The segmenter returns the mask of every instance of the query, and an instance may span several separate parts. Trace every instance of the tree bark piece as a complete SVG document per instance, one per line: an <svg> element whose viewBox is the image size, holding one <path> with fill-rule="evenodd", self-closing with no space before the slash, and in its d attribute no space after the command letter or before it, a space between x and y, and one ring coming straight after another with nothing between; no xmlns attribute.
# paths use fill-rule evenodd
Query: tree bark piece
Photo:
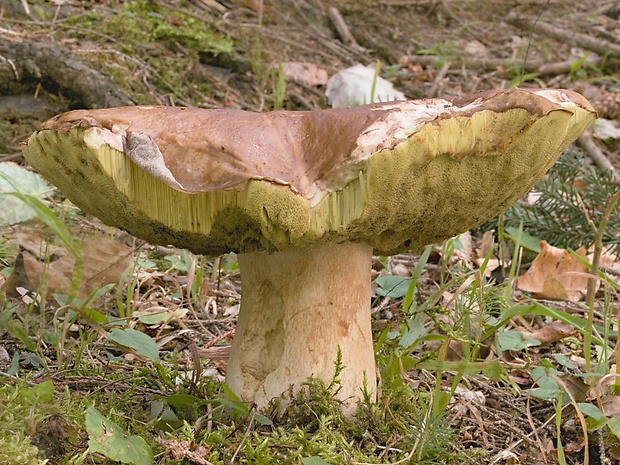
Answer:
<svg viewBox="0 0 620 465"><path fill-rule="evenodd" d="M70 51L63 49L53 42L49 41L35 42L16 42L2 41L0 45L0 88L10 89L22 85L34 86L40 83L45 86L56 85L76 95L82 104L88 108L101 108L131 105L135 104L119 87L99 72L91 68Z"/></svg>
<svg viewBox="0 0 620 465"><path fill-rule="evenodd" d="M344 243L328 245L313 249L272 253L260 252L238 255L240 269L243 282L240 314L228 364L226 382L243 401L256 403L259 408L265 407L273 397L289 398L289 391L297 392L309 377L319 378L328 386L333 378L339 349L344 367L339 376L341 388L336 397L344 403L343 411L348 414L354 413L357 401L361 399L364 385L373 393L376 388L375 364L370 320L371 274L372 248L365 244Z"/></svg>

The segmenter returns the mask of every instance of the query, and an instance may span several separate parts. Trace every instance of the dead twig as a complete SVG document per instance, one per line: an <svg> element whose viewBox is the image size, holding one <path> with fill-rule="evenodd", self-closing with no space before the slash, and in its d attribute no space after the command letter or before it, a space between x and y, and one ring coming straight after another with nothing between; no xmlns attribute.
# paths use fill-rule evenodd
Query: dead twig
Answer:
<svg viewBox="0 0 620 465"><path fill-rule="evenodd" d="M494 58L484 59L469 57L455 57L450 60L453 67L480 70L497 71L499 75L506 74L512 69L521 68L526 72L535 72L542 76L565 74L570 73L575 60L579 59L565 61L553 63L546 63L539 61L529 61L524 64L522 59L500 58ZM399 61L399 65L404 67L410 64L418 64L424 66L430 66L443 59L442 57L431 55L408 55L402 57ZM599 58L588 58L583 62L582 67L600 66L602 60Z"/></svg>
<svg viewBox="0 0 620 465"><path fill-rule="evenodd" d="M124 93L121 88L98 71L80 60L74 53L62 48L57 44L51 41L25 41L20 43L6 42L0 42L0 52L9 63L13 62L17 71L16 75L22 80L27 77L31 77L36 80L42 79L54 82L60 87L71 91L74 95L78 96L86 107L93 108L121 106L133 104L133 100ZM34 70L29 69L29 63L35 63Z"/></svg>
<svg viewBox="0 0 620 465"><path fill-rule="evenodd" d="M20 152L16 152L18 153L6 154L0 154L0 162L4 162L16 160L22 158L23 154Z"/></svg>
<svg viewBox="0 0 620 465"><path fill-rule="evenodd" d="M531 397L529 395L527 398L526 410L526 414L528 422L531 428L537 444L538 446L545 464L546 465L548 464L548 461L546 455L544 446L541 440L539 435L531 413L530 404Z"/></svg>
<svg viewBox="0 0 620 465"><path fill-rule="evenodd" d="M590 131L587 131L579 137L577 141L579 146L584 150L596 166L607 171L611 172L615 183L620 184L620 174L596 143L593 138Z"/></svg>
<svg viewBox="0 0 620 465"><path fill-rule="evenodd" d="M428 95L431 98L436 96L438 89L441 85L445 77L451 66L450 62L446 62L438 72L429 90Z"/></svg>
<svg viewBox="0 0 620 465"><path fill-rule="evenodd" d="M346 23L337 8L332 6L328 8L327 12L328 16L332 22L338 33L343 43L354 48L358 50L364 50L364 48L359 45L351 33Z"/></svg>
<svg viewBox="0 0 620 465"><path fill-rule="evenodd" d="M541 33L566 44L593 51L602 56L606 55L611 56L620 57L620 44L613 43L596 37L569 29L560 28L548 23L537 21L533 28L534 20L531 18L519 16L512 14L505 19L509 24L525 29L529 32Z"/></svg>

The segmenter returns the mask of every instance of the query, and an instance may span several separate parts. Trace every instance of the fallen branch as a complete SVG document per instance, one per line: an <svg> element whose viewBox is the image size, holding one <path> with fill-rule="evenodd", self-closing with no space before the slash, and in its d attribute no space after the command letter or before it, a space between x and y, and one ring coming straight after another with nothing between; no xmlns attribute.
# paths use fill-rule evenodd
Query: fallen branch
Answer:
<svg viewBox="0 0 620 465"><path fill-rule="evenodd" d="M526 30L529 32L537 32L553 38L569 45L575 46L592 51L602 56L611 56L620 57L620 45L612 42L585 34L577 32L571 29L566 30L544 22L535 20L527 17L521 17L511 14L505 20L510 24Z"/></svg>
<svg viewBox="0 0 620 465"><path fill-rule="evenodd" d="M351 33L343 18L337 8L332 6L327 9L327 13L329 17L337 31L339 36L343 43L359 50L364 50L357 42Z"/></svg>
<svg viewBox="0 0 620 465"><path fill-rule="evenodd" d="M578 145L584 150L596 166L600 168L611 172L615 183L620 184L620 174L598 146L592 136L590 131L587 131L578 138L577 141Z"/></svg>
<svg viewBox="0 0 620 465"><path fill-rule="evenodd" d="M497 58L482 59L469 57L449 57L452 67L489 71L497 71L499 75L506 74L510 69L518 69L530 73L537 73L542 76L565 74L570 73L574 65L576 59L553 63L545 63L540 61L506 58L507 59ZM446 58L432 55L405 55L399 61L399 65L406 68L409 64L432 65ZM598 56L594 58L587 58L580 66L585 68L593 66L600 66L602 61Z"/></svg>
<svg viewBox="0 0 620 465"><path fill-rule="evenodd" d="M447 73L450 68L451 64L448 62L443 65L443 66L438 72L428 93L428 97L432 98L436 96L438 89L445 77Z"/></svg>
<svg viewBox="0 0 620 465"><path fill-rule="evenodd" d="M71 52L63 49L55 43L50 41L32 42L20 42L0 41L0 88L12 89L19 86L34 87L38 84L47 84L52 83L74 94L80 99L80 103L89 108L97 108L130 105L135 104L118 86L99 72L90 67Z"/></svg>

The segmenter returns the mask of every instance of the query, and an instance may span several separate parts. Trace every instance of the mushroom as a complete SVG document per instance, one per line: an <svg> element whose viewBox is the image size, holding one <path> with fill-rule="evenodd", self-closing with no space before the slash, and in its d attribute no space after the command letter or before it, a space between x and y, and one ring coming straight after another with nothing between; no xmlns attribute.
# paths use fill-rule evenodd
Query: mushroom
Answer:
<svg viewBox="0 0 620 465"><path fill-rule="evenodd" d="M269 401L297 391L310 376L329 383L334 376L336 358L341 362L339 398L346 413L352 413L364 389L372 396L376 389L376 372L371 329L371 254L389 255L440 241L478 225L503 211L525 194L596 116L586 99L568 90L530 90L510 89L454 98L389 102L353 108L295 112L255 113L231 109L215 110L152 106L70 111L45 122L23 148L28 162L82 210L151 243L175 245L203 255L237 252L243 285L241 307L226 376L227 385L245 401L264 407Z"/></svg>

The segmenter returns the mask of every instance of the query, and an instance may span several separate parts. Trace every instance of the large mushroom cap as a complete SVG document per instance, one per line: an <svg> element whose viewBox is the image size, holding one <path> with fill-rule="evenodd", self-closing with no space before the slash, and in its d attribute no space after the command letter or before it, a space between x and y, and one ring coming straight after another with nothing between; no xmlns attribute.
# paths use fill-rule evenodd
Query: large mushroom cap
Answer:
<svg viewBox="0 0 620 465"><path fill-rule="evenodd" d="M109 223L153 243L172 244L203 254L285 250L319 245L329 242L368 242L378 254L389 254L442 240L475 226L504 210L527 192L596 116L586 99L571 91L510 89L456 98L392 102L355 108L300 112L253 113L236 110L207 110L171 107L143 106L69 112L48 120L29 140L23 152L31 165L57 186L75 205Z"/></svg>

